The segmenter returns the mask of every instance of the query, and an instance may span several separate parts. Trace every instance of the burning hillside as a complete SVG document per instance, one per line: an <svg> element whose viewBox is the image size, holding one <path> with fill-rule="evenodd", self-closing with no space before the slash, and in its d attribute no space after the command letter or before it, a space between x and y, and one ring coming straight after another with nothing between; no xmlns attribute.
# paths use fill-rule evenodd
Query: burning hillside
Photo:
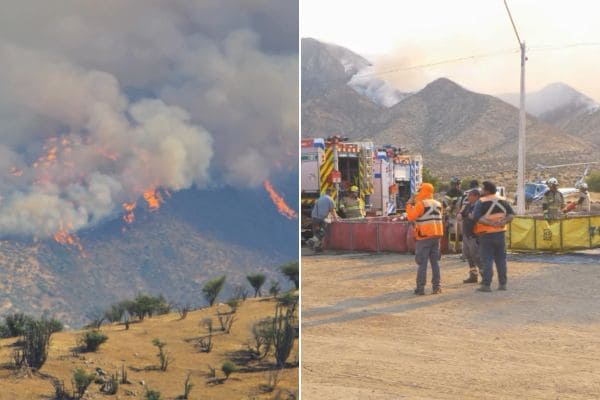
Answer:
<svg viewBox="0 0 600 400"><path fill-rule="evenodd" d="M226 7L219 2L160 4L137 0L127 3L75 3L60 0L50 5L29 0L7 3L0 18L0 191L0 237L17 236L40 239L53 238L58 242L79 247L76 232L105 220L122 217L125 223L133 223L140 208L156 212L169 193L192 187L202 188L232 184L258 188L280 162L289 163L287 153L297 142L297 24L280 24L281 18L297 14L297 5L269 1L258 4L239 1Z"/></svg>

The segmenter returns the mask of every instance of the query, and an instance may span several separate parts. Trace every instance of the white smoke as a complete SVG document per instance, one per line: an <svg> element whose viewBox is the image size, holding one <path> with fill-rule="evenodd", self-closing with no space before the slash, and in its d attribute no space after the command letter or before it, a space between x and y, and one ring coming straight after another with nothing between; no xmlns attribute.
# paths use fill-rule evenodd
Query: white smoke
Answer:
<svg viewBox="0 0 600 400"><path fill-rule="evenodd" d="M273 165L282 161L289 165L297 165L288 154L296 151L298 125L297 112L297 2L272 0L238 0L224 4L216 0L198 2L141 0L103 2L64 0L49 2L15 0L3 3L0 21L0 235L19 234L47 237L62 229L73 231L93 225L120 212L123 203L136 201L149 188L177 189L218 184L259 185L273 173Z"/></svg>
<svg viewBox="0 0 600 400"><path fill-rule="evenodd" d="M348 83L356 92L367 97L373 102L381 106L388 108L393 106L408 96L407 94L400 91L390 83L381 79L373 74L377 71L372 67L367 67L355 74Z"/></svg>

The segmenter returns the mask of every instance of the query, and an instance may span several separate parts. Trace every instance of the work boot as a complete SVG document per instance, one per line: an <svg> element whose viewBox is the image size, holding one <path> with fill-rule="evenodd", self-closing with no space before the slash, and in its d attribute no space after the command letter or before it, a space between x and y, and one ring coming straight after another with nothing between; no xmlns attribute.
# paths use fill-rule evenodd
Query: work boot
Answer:
<svg viewBox="0 0 600 400"><path fill-rule="evenodd" d="M414 290L414 294L417 295L425 295L425 293L424 288L417 288Z"/></svg>
<svg viewBox="0 0 600 400"><path fill-rule="evenodd" d="M505 291L507 290L506 283L504 284L499 284L497 291L498 290Z"/></svg>
<svg viewBox="0 0 600 400"><path fill-rule="evenodd" d="M464 280L463 281L464 284L475 283L479 282L478 281L478 276L475 274L470 274L469 278L468 278Z"/></svg>
<svg viewBox="0 0 600 400"><path fill-rule="evenodd" d="M441 287L435 287L434 289L433 287L432 294L436 295L434 294L441 294L442 292L442 291Z"/></svg>
<svg viewBox="0 0 600 400"><path fill-rule="evenodd" d="M475 290L482 292L490 292L492 291L490 285L487 285L481 284L481 286Z"/></svg>

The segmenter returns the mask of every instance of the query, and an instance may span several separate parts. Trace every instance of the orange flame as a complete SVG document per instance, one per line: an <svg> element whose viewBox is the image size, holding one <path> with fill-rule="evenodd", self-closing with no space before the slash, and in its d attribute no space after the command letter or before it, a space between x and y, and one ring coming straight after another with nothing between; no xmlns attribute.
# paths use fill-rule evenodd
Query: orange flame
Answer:
<svg viewBox="0 0 600 400"><path fill-rule="evenodd" d="M124 214L123 219L126 223L130 224L134 222L135 220L135 216L134 211L136 207L136 202L134 202L128 203L126 202L122 204L125 211L125 216Z"/></svg>
<svg viewBox="0 0 600 400"><path fill-rule="evenodd" d="M113 161L117 161L119 156L115 153L114 153L109 149L105 146L103 147L96 147L97 152L102 156Z"/></svg>
<svg viewBox="0 0 600 400"><path fill-rule="evenodd" d="M58 243L65 246L71 246L75 247L79 250L83 257L87 257L85 251L77 235L69 233L69 229L65 228L62 224L60 228L54 235L54 240Z"/></svg>
<svg viewBox="0 0 600 400"><path fill-rule="evenodd" d="M159 209L161 204L164 202L160 194L157 190L156 188L152 187L143 192L143 197L147 203L150 211L155 211Z"/></svg>
<svg viewBox="0 0 600 400"><path fill-rule="evenodd" d="M265 188L269 194L279 213L289 219L293 219L297 218L297 213L286 204L282 196L277 193L272 186L269 180L265 180L264 185Z"/></svg>

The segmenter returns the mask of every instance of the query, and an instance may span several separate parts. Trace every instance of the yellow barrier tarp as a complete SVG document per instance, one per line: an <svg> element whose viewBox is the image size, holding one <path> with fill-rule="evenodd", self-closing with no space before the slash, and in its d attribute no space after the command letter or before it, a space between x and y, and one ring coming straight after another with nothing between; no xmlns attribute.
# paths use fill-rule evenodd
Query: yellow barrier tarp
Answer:
<svg viewBox="0 0 600 400"><path fill-rule="evenodd" d="M589 227L590 235L590 241L591 239L590 247L600 247L600 216L595 216L590 218L590 229Z"/></svg>
<svg viewBox="0 0 600 400"><path fill-rule="evenodd" d="M600 247L600 216L575 216L560 220L554 221L549 221L519 216L514 218L510 225L507 235L507 242L512 249L523 250L565 251Z"/></svg>
<svg viewBox="0 0 600 400"><path fill-rule="evenodd" d="M509 234L509 239L510 247L514 249L524 249L522 250L533 249L535 246L535 237L534 220L531 218L523 218L515 217L510 225Z"/></svg>

